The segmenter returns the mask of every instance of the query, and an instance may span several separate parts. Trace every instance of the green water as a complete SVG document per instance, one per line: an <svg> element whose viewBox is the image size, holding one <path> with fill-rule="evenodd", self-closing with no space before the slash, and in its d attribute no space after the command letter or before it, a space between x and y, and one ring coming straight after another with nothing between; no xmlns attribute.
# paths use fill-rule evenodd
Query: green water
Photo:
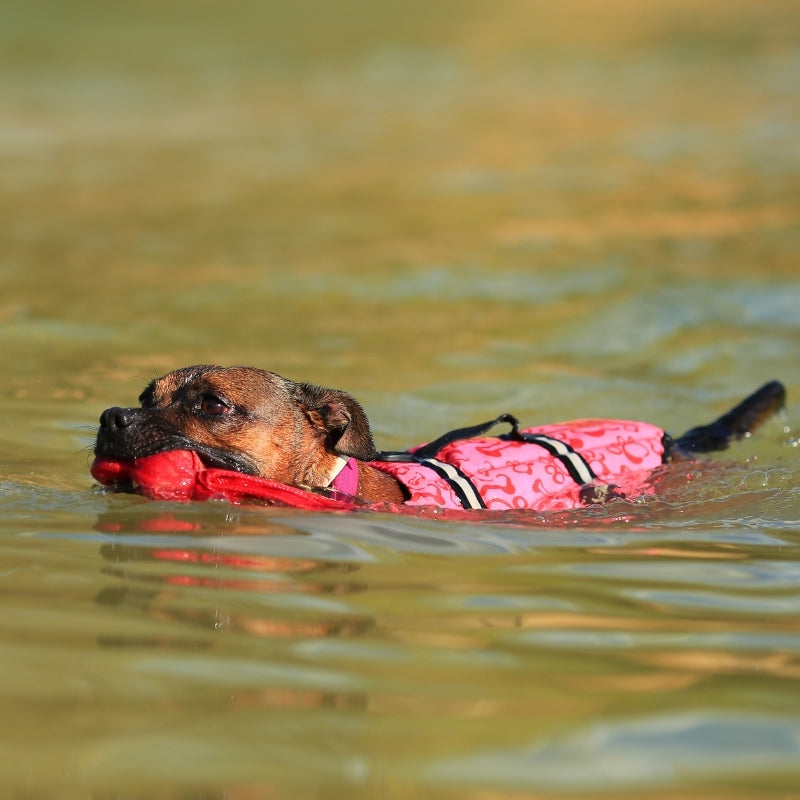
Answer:
<svg viewBox="0 0 800 800"><path fill-rule="evenodd" d="M12 798L519 798L625 796L656 798L797 798L800 781L800 501L798 451L800 400L800 7L794 2L443 2L437 3L29 2L0 3L0 364L4 380L0 443L0 787ZM639 417L677 433L717 415L765 380L781 377L790 392L786 415L648 503L539 518L524 526L471 525L375 515L327 516L219 504L170 504L96 493L88 473L94 426L103 407L130 404L153 375L196 362L251 364L352 392L367 407L380 448L405 447L508 410L530 425L583 416Z"/></svg>

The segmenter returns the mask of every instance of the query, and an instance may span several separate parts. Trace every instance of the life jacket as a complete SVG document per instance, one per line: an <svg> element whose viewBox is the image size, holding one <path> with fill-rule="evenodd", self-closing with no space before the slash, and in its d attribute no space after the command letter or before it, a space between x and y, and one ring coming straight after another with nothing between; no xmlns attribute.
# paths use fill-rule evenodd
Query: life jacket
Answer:
<svg viewBox="0 0 800 800"><path fill-rule="evenodd" d="M588 419L519 430L517 420L510 415L503 415L483 425L451 432L431 443L400 453L381 453L371 466L394 477L410 495L404 504L415 506L435 506L446 509L468 509L558 511L604 502L615 497L632 499L653 492L646 482L647 474L666 460L670 441L662 429L646 423L622 420ZM500 422L509 422L512 427L509 433L497 436L481 436L487 429Z"/></svg>

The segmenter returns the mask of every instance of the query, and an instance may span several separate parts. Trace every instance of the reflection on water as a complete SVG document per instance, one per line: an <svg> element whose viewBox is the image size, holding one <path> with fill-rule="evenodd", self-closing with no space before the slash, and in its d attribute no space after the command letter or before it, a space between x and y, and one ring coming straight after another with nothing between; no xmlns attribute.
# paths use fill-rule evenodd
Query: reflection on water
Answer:
<svg viewBox="0 0 800 800"><path fill-rule="evenodd" d="M318 572L327 575L352 572L354 566L310 559L261 556L214 548L210 551L197 551L190 541L187 548L157 540L151 548L117 544L101 547L101 556L116 565L105 572L123 580L124 588L105 589L97 597L97 603L112 606L129 606L155 618L216 631L222 630L262 637L310 638L333 635L342 636L362 631L369 622L348 618L347 607L333 597L363 591L364 587L354 582L320 582ZM180 599L186 588L197 589L200 596L209 592L213 598L238 597L240 592L270 617L216 606L212 608L183 607ZM276 619L270 615L277 609L283 613L289 608L298 618ZM168 566L168 573L152 572L142 569L149 563ZM136 642L105 639L102 644L131 646ZM301 582L296 579L306 575L315 578L314 582ZM272 535L269 530L262 530L258 536Z"/></svg>
<svg viewBox="0 0 800 800"><path fill-rule="evenodd" d="M800 542L798 240L800 17L792 3L593 0L415 3L103 3L96 0L6 2L0 29L0 362L4 383L0 436L0 697L3 711L0 781L8 797L33 798L497 798L588 796L788 798L798 793L798 546ZM592 415L644 419L675 433L712 418L766 380L780 377L790 390L787 413L710 464L659 472L656 497L552 516L521 514L443 522L434 515L323 515L212 503L168 504L94 492L87 472L95 425L103 407L132 404L148 380L184 363L248 363L352 392L366 405L380 448L405 447L508 410L530 425Z"/></svg>
<svg viewBox="0 0 800 800"><path fill-rule="evenodd" d="M697 779L729 787L740 776L795 775L799 743L792 688L800 673L794 535L744 526L650 520L634 526L571 523L565 528L452 523L362 515L298 514L243 507L152 504L119 495L98 521L92 545L82 535L39 535L24 541L38 559L41 550L30 545L51 542L47 582L27 594L30 610L71 588L71 609L25 626L26 647L80 655L81 683L69 662L50 692L86 707L84 725L111 730L102 742L90 736L53 752L51 764L63 770L63 758L78 757L84 779L96 785L131 780L145 795L150 781L176 788L198 780L212 786L256 787L257 796L274 784L302 794L320 782L368 796L384 783L400 793L423 783L444 796L495 791L586 791L677 787ZM34 657L14 683L32 688L52 667ZM67 733L75 722L68 708L49 711L51 730ZM11 713L29 719L30 711L17 695L8 698ZM12 632L24 629L6 621L6 653Z"/></svg>
<svg viewBox="0 0 800 800"><path fill-rule="evenodd" d="M371 514L326 516L215 504L152 504L135 497L98 495L108 506L87 531L40 531L3 550L13 568L3 580L16 612L2 622L5 703L10 722L25 732L2 767L17 785L50 786L28 770L24 746L36 748L54 775L77 763L83 782L111 791L121 780L145 797L158 785L172 797L189 797L198 780L216 796L262 796L274 787L302 796L322 783L341 793L408 792L421 785L442 796L481 796L481 791L567 791L669 788L711 779L724 791L739 775L753 781L796 775L797 749L793 688L800 670L794 525L710 517L704 497L622 525L620 510L564 520L564 527L438 522ZM47 727L32 727L39 714L34 698L46 702Z"/></svg>

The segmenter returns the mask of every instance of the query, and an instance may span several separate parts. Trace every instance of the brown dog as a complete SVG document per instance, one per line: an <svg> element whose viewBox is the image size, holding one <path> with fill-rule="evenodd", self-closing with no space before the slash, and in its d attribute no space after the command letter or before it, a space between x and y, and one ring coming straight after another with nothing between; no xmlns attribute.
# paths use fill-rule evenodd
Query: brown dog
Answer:
<svg viewBox="0 0 800 800"><path fill-rule="evenodd" d="M347 393L306 383L297 383L271 372L249 367L223 367L199 365L179 369L151 382L140 396L141 408L110 408L102 413L94 454L101 459L136 459L167 451L186 450L195 452L207 467L219 467L285 484L310 488L327 487L353 458L358 481L348 493L368 503L401 503L409 499L409 491L395 477L368 464L378 458L367 418L360 404ZM712 424L696 427L674 441L658 430L658 452L662 454L662 463L677 457L690 459L697 453L725 449L730 441L747 435L784 404L785 390L781 384L773 380ZM538 444L552 450L581 483L591 484L591 468L561 442L535 435ZM515 433L517 421L505 415L494 421L513 421ZM453 433L468 435L469 428Z"/></svg>
<svg viewBox="0 0 800 800"><path fill-rule="evenodd" d="M201 365L179 369L151 382L140 396L141 408L110 408L102 413L94 455L109 458L137 458L165 451L183 449L196 451L207 466L221 467L291 485L327 488L339 467L341 457L352 457L358 460L358 488L356 496L368 502L403 502L405 495L397 480L365 464L377 457L367 417L359 403L347 393L305 383L297 383L271 372L249 367L220 367Z"/></svg>

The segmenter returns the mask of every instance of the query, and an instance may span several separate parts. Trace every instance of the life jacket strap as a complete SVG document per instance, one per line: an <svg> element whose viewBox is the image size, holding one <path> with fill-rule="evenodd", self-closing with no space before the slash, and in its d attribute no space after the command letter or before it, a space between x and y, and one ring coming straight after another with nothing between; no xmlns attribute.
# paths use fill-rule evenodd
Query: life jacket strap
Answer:
<svg viewBox="0 0 800 800"><path fill-rule="evenodd" d="M429 468L446 481L464 509L486 509L486 505L479 492L468 476L454 465L432 458L414 459L419 463Z"/></svg>
<svg viewBox="0 0 800 800"><path fill-rule="evenodd" d="M511 424L512 429L508 436L519 438L519 421L511 414L505 413L492 420L476 425L453 430L426 444L419 447L412 453L405 451L387 451L379 452L375 460L399 462L419 461L421 459L433 458L447 445L457 441L481 436L489 431L495 425L507 422Z"/></svg>
<svg viewBox="0 0 800 800"><path fill-rule="evenodd" d="M524 441L528 443L539 445L563 464L572 479L578 484L582 486L592 483L597 480L597 476L583 456L566 443L561 440L541 434L514 431L515 435L511 434L499 437L503 438Z"/></svg>

